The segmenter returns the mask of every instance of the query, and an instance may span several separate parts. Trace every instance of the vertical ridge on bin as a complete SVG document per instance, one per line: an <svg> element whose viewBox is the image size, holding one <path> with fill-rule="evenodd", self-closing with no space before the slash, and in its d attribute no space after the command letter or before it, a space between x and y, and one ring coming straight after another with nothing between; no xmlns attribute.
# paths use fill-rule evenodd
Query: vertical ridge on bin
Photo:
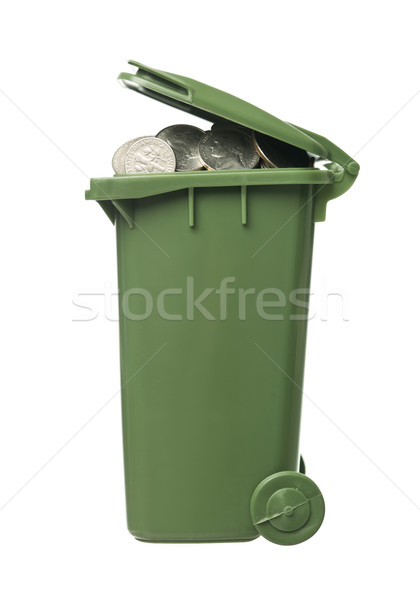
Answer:
<svg viewBox="0 0 420 600"><path fill-rule="evenodd" d="M247 225L247 186L242 184L241 189L241 221L243 225Z"/></svg>
<svg viewBox="0 0 420 600"><path fill-rule="evenodd" d="M189 221L189 225L190 227L194 227L194 189L195 188L192 187L188 188L188 201Z"/></svg>
<svg viewBox="0 0 420 600"><path fill-rule="evenodd" d="M134 213L133 208L132 201L128 203L126 202L122 202L119 200L111 200L112 204L123 217L127 223L130 229L134 229Z"/></svg>

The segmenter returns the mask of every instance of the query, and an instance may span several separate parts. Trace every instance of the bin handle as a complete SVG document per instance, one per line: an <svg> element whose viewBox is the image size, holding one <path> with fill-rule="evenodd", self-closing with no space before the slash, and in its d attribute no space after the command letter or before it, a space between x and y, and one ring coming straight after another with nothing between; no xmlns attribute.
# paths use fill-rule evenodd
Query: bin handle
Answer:
<svg viewBox="0 0 420 600"><path fill-rule="evenodd" d="M149 89L163 96L189 104L192 102L192 90L185 85L186 79L171 73L169 73L150 68L135 61L128 61L130 65L134 66L138 69L135 74L128 73L124 72L119 74L118 79L123 81L127 87L131 87L137 91L142 79L148 87L143 90L145 94Z"/></svg>
<svg viewBox="0 0 420 600"><path fill-rule="evenodd" d="M314 204L314 222L324 221L326 216L326 206L328 201L338 197L344 193L352 186L358 175L360 168L358 163L341 149L326 138L315 133L298 126L292 125L304 133L315 139L327 149L328 155L323 157L332 161L325 165L334 175L332 183L322 185L318 187L313 194Z"/></svg>

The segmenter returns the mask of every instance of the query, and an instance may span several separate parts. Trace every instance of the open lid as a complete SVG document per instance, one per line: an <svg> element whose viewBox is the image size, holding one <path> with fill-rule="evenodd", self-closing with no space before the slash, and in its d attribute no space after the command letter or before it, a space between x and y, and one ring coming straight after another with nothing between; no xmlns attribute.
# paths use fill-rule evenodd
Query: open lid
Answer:
<svg viewBox="0 0 420 600"><path fill-rule="evenodd" d="M307 130L284 121L251 104L228 93L189 78L151 68L135 61L129 61L129 64L137 68L136 73L121 73L118 77L126 86L141 93L212 122L219 121L233 122L293 145L326 159L330 160L343 170L343 180L340 188L331 189L327 194L336 197L345 191L351 186L359 171L359 165L341 149L325 138Z"/></svg>
<svg viewBox="0 0 420 600"><path fill-rule="evenodd" d="M298 147L316 155L328 158L328 151L322 143L296 127L239 98L215 88L189 78L153 69L135 61L128 62L138 69L135 74L121 73L118 78L122 80L126 86L141 93L212 122L223 120L233 122Z"/></svg>

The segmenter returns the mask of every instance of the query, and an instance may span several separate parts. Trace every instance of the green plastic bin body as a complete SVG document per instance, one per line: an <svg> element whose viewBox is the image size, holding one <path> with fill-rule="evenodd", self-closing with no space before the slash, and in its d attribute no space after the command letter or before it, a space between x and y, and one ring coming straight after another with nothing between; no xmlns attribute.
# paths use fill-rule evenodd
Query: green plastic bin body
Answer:
<svg viewBox="0 0 420 600"><path fill-rule="evenodd" d="M139 540L162 542L196 542L252 540L260 534L262 521L281 531L282 510L257 520L250 513L250 502L257 485L271 475L299 470L299 436L314 222L323 217L332 188L349 187L344 175L356 176L337 164L332 169L295 169L157 174L93 179L87 197L98 201L116 225L120 320L121 385L128 530Z"/></svg>

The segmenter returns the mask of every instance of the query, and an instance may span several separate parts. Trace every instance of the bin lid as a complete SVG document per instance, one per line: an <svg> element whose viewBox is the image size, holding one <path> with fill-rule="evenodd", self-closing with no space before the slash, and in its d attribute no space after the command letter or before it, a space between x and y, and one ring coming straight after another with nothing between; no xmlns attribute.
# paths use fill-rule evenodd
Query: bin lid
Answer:
<svg viewBox="0 0 420 600"><path fill-rule="evenodd" d="M300 128L282 120L259 108L237 97L213 87L186 77L154 69L132 60L128 63L138 69L135 73L121 73L118 78L128 87L155 99L210 121L226 121L235 123L267 135L305 150L313 154L326 158L330 158L329 151L319 138Z"/></svg>

